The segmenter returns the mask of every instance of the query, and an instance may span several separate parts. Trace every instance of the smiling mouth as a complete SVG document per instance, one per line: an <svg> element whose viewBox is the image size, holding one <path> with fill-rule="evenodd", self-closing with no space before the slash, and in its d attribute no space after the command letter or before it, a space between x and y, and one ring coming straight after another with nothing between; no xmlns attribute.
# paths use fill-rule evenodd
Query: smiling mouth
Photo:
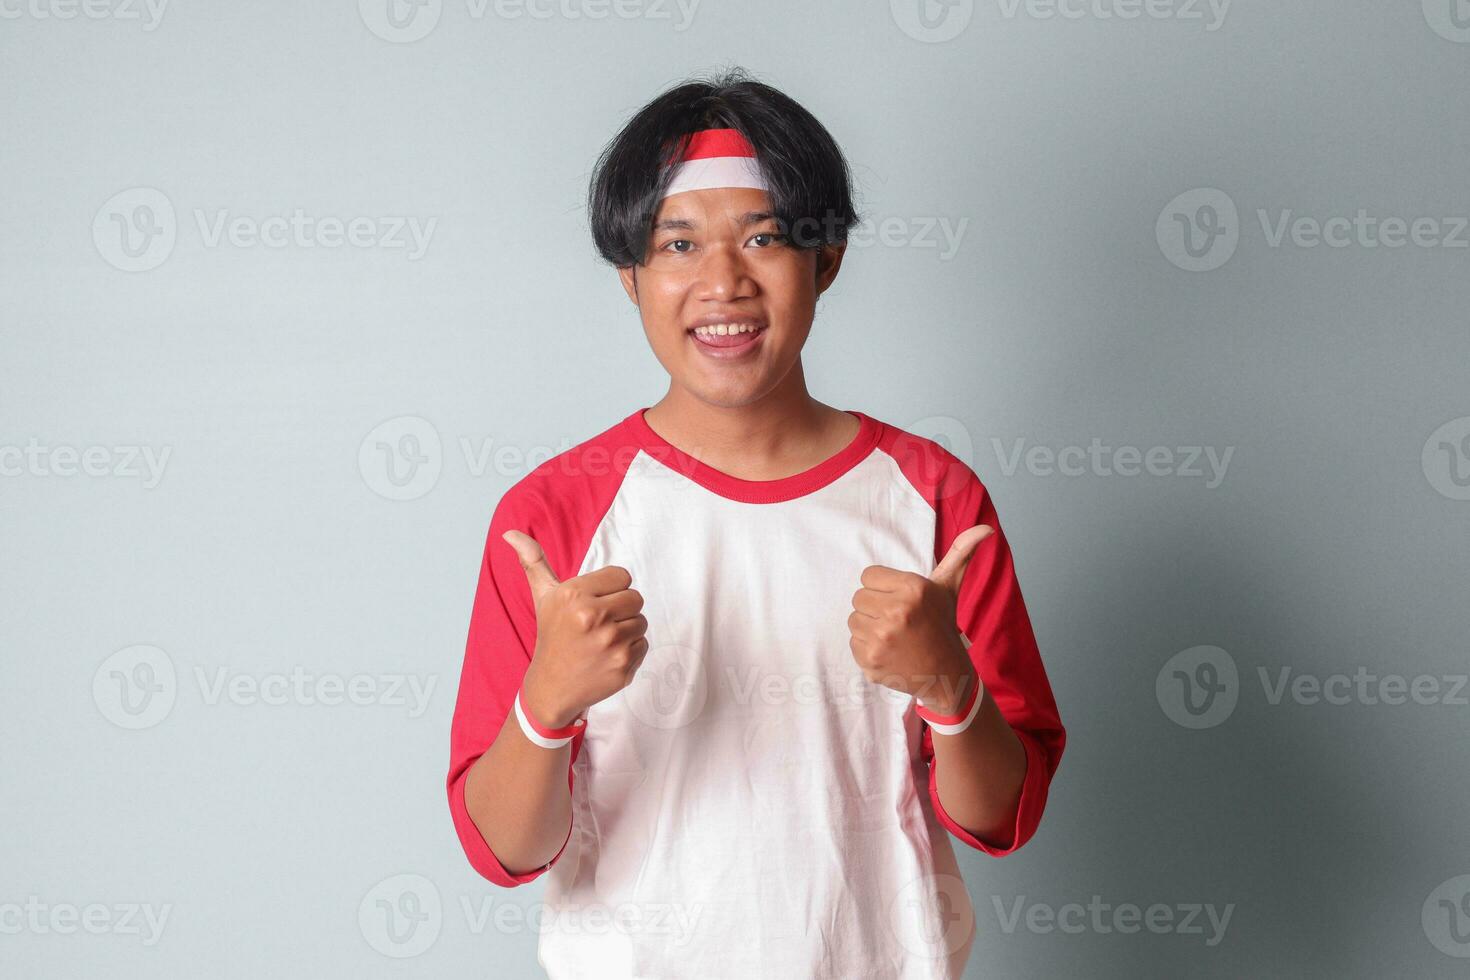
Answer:
<svg viewBox="0 0 1470 980"><path fill-rule="evenodd" d="M766 332L767 326L759 324L743 324L734 323L691 328L688 332L692 339L701 347L711 352L734 353L754 346L756 341Z"/></svg>

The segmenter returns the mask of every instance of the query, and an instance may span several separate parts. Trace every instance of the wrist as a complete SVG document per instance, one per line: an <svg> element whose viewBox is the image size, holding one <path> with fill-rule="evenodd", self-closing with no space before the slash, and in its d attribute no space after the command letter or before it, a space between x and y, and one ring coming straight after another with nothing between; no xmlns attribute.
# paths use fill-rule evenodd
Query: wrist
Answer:
<svg viewBox="0 0 1470 980"><path fill-rule="evenodd" d="M528 671L523 681L519 695L526 712L530 714L534 721L547 728L558 729L571 725L581 714L580 709L564 703L555 697L553 693L538 685L533 671Z"/></svg>
<svg viewBox="0 0 1470 980"><path fill-rule="evenodd" d="M579 718L570 725L559 728L551 728L534 719L526 708L524 702L523 691L518 691L514 703L514 709L520 729L528 741L547 749L558 749L570 743L583 731L584 721Z"/></svg>
<svg viewBox="0 0 1470 980"><path fill-rule="evenodd" d="M972 697L977 697L980 680L972 664L967 663L958 675L952 675L942 680L934 697L921 699L921 705L934 715L944 717L961 715L970 707Z"/></svg>
<svg viewBox="0 0 1470 980"><path fill-rule="evenodd" d="M963 633L959 632L955 638L956 650L956 666L954 671L940 679L937 690L930 696L917 698L920 716L932 723L955 724L974 714L973 709L983 695L982 682L968 652L969 640Z"/></svg>
<svg viewBox="0 0 1470 980"><path fill-rule="evenodd" d="M971 693L981 683L969 652L970 643L967 636L957 628L952 638L951 670L941 678L936 690L932 696L919 699L920 704L936 715L952 715L969 707Z"/></svg>

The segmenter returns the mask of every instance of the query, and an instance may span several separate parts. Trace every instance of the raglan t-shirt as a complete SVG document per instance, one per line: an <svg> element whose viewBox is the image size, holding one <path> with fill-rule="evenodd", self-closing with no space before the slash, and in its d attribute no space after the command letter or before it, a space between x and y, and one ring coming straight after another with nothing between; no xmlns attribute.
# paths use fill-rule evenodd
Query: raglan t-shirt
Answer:
<svg viewBox="0 0 1470 980"><path fill-rule="evenodd" d="M992 499L970 467L939 444L854 410L860 431L844 449L804 472L776 480L748 481L714 469L659 437L639 411L537 467L504 494L492 516L475 596L452 729L447 789L454 826L472 867L496 885L515 887L547 875L537 954L550 979L791 978L950 980L960 977L974 941L975 918L950 840L998 857L1020 848L1036 831L1066 739ZM536 646L536 616L528 580L503 532L511 528L535 538L559 581L609 565L625 567L644 602L649 648L629 687L589 708L568 753L573 816L566 841L547 866L511 874L492 851L465 809L465 774L501 731ZM946 814L938 794L932 733L909 696L868 680L854 659L847 622L864 567L874 564L929 575L959 532L982 522L996 531L975 549L958 592L957 623L980 679L1025 748L1026 776L1006 840L983 841Z"/></svg>

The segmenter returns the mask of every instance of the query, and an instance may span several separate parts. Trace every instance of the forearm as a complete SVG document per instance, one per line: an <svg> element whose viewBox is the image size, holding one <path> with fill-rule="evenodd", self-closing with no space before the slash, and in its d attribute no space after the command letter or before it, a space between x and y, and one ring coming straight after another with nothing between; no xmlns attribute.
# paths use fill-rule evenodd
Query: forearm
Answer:
<svg viewBox="0 0 1470 980"><path fill-rule="evenodd" d="M568 782L571 742L552 750L532 743L522 731L513 712L506 719L493 745L469 768L464 789L467 810L484 839L506 870L515 875L546 866L557 854L567 838L571 820L571 800Z"/></svg>
<svg viewBox="0 0 1470 980"><path fill-rule="evenodd" d="M976 716L966 730L955 734L932 733L936 791L945 810L953 820L982 840L997 847L1009 846L1027 765L1025 748L987 691L982 689L979 695L981 702ZM971 674L971 683L980 683L978 676Z"/></svg>

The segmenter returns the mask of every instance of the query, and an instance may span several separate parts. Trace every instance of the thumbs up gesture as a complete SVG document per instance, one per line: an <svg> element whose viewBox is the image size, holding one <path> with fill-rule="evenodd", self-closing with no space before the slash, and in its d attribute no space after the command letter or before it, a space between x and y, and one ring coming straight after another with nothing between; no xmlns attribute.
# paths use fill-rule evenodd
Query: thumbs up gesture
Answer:
<svg viewBox="0 0 1470 980"><path fill-rule="evenodd" d="M643 597L631 587L631 574L624 568L612 564L562 582L555 577L538 542L523 532L510 529L501 537L514 548L525 573L534 602L537 624L536 648L523 682L522 697L529 712L540 722L552 728L565 727L594 704L612 696L630 684L648 649L647 620L642 614Z"/></svg>
<svg viewBox="0 0 1470 980"><path fill-rule="evenodd" d="M879 565L866 566L860 577L862 587L852 597L853 612L848 618L852 655L868 680L920 698L925 706L940 714L951 714L979 680L956 625L958 592L966 568L977 546L994 532L989 525L976 525L960 533L943 559L927 577Z"/></svg>

